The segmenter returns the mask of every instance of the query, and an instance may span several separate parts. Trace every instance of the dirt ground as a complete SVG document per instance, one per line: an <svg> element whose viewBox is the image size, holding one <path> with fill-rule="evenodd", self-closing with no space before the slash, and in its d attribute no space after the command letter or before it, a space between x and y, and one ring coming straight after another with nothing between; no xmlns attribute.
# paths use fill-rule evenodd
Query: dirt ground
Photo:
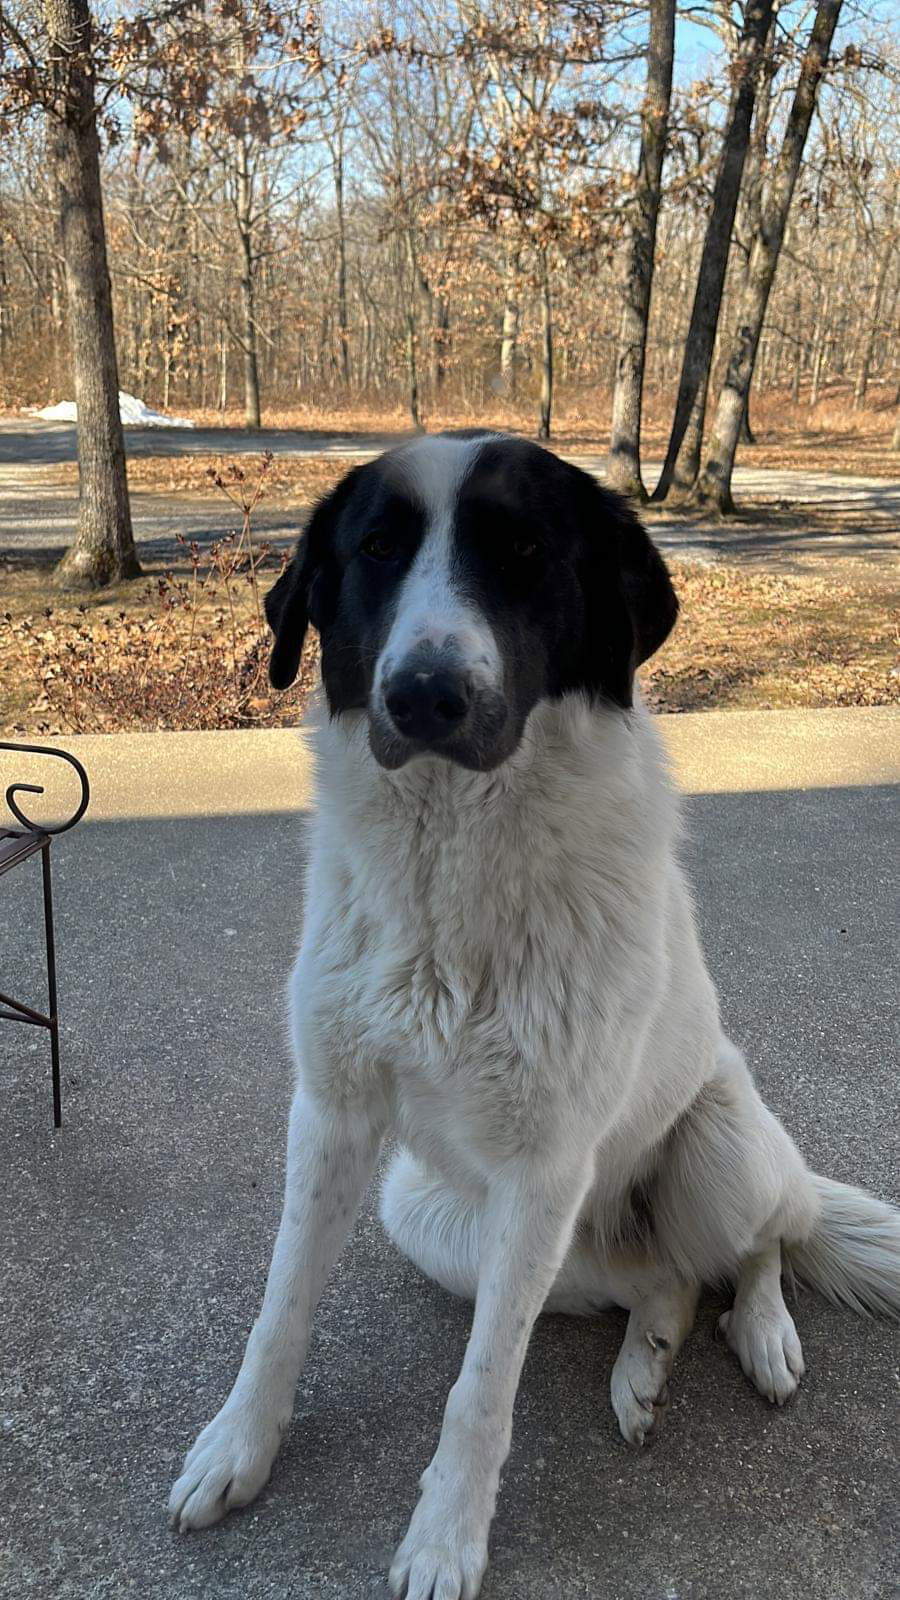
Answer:
<svg viewBox="0 0 900 1600"><path fill-rule="evenodd" d="M222 492L214 481L219 476L239 495L244 485L254 485L259 475L259 461L254 456L202 453L182 456L131 456L128 461L128 481L130 490L219 498ZM355 457L275 456L267 466L265 477L265 499L280 506L304 510L318 497L330 490L355 463ZM36 470L47 484L78 484L77 462L65 462Z"/></svg>

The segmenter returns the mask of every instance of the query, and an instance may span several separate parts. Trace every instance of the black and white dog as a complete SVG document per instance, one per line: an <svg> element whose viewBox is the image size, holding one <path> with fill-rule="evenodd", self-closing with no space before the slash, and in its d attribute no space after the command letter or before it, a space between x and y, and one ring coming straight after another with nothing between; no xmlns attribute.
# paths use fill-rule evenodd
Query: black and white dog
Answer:
<svg viewBox="0 0 900 1600"><path fill-rule="evenodd" d="M588 476L530 443L490 433L423 437L353 471L319 507L266 608L275 636L270 676L282 688L296 675L308 621L320 631L326 708L316 729L319 799L308 869L305 930L289 993L299 1080L291 1114L284 1209L262 1309L231 1395L191 1449L170 1500L175 1527L204 1528L261 1490L290 1417L315 1305L390 1131L400 1141L381 1191L382 1220L400 1249L437 1282L476 1301L470 1340L409 1528L389 1573L392 1592L412 1600L472 1600L479 1590L519 1377L533 1323L543 1307L589 1313L616 1304L631 1312L610 1388L622 1435L640 1445L655 1431L665 1406L668 1378L703 1284L730 1278L737 1294L721 1325L746 1374L772 1402L784 1404L804 1373L800 1341L780 1289L783 1256L802 1280L858 1311L900 1314L900 1213L864 1194L813 1175L757 1092L741 1055L722 1033L676 848L678 819L656 732L635 691L634 670L667 638L678 609L665 565L631 511Z"/></svg>

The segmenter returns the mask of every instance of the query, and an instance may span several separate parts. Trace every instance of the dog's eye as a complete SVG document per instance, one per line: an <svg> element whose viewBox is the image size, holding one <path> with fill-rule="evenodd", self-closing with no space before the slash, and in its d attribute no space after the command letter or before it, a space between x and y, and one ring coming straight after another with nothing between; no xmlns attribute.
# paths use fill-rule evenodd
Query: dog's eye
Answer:
<svg viewBox="0 0 900 1600"><path fill-rule="evenodd" d="M384 532L377 532L370 535L362 544L360 548L365 555L374 560L383 562L390 560L397 554L398 548L397 542Z"/></svg>
<svg viewBox="0 0 900 1600"><path fill-rule="evenodd" d="M527 559L531 557L536 553L537 547L536 540L523 536L514 540L512 546L513 553L518 557L522 559Z"/></svg>

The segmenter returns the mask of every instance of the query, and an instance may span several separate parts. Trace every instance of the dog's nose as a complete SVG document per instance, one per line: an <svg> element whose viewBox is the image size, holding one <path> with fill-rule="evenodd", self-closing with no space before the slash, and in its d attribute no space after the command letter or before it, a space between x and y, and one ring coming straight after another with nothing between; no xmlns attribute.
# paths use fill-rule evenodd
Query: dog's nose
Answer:
<svg viewBox="0 0 900 1600"><path fill-rule="evenodd" d="M438 743L453 733L464 720L468 712L471 696L471 687L466 677L460 672L448 669L429 670L401 669L391 677L384 689L385 705L397 729L405 737L429 744Z"/></svg>

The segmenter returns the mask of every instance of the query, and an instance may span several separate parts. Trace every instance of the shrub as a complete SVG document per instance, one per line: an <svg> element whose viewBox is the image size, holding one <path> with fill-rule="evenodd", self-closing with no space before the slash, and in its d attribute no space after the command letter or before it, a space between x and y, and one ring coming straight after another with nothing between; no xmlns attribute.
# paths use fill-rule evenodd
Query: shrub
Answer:
<svg viewBox="0 0 900 1600"><path fill-rule="evenodd" d="M29 724L39 732L239 728L293 723L314 679L318 647L315 638L308 639L298 681L286 694L271 690L266 676L269 645L263 611L261 579L284 568L287 557L253 541L252 515L262 496L272 454L264 454L255 483L248 484L244 470L234 463L224 475L210 467L209 476L241 514L241 528L204 548L178 537L188 571L184 576L168 570L142 591L141 605L99 617L82 604L73 615L58 614L48 606L41 617L5 618L36 684L36 698L29 712Z"/></svg>

